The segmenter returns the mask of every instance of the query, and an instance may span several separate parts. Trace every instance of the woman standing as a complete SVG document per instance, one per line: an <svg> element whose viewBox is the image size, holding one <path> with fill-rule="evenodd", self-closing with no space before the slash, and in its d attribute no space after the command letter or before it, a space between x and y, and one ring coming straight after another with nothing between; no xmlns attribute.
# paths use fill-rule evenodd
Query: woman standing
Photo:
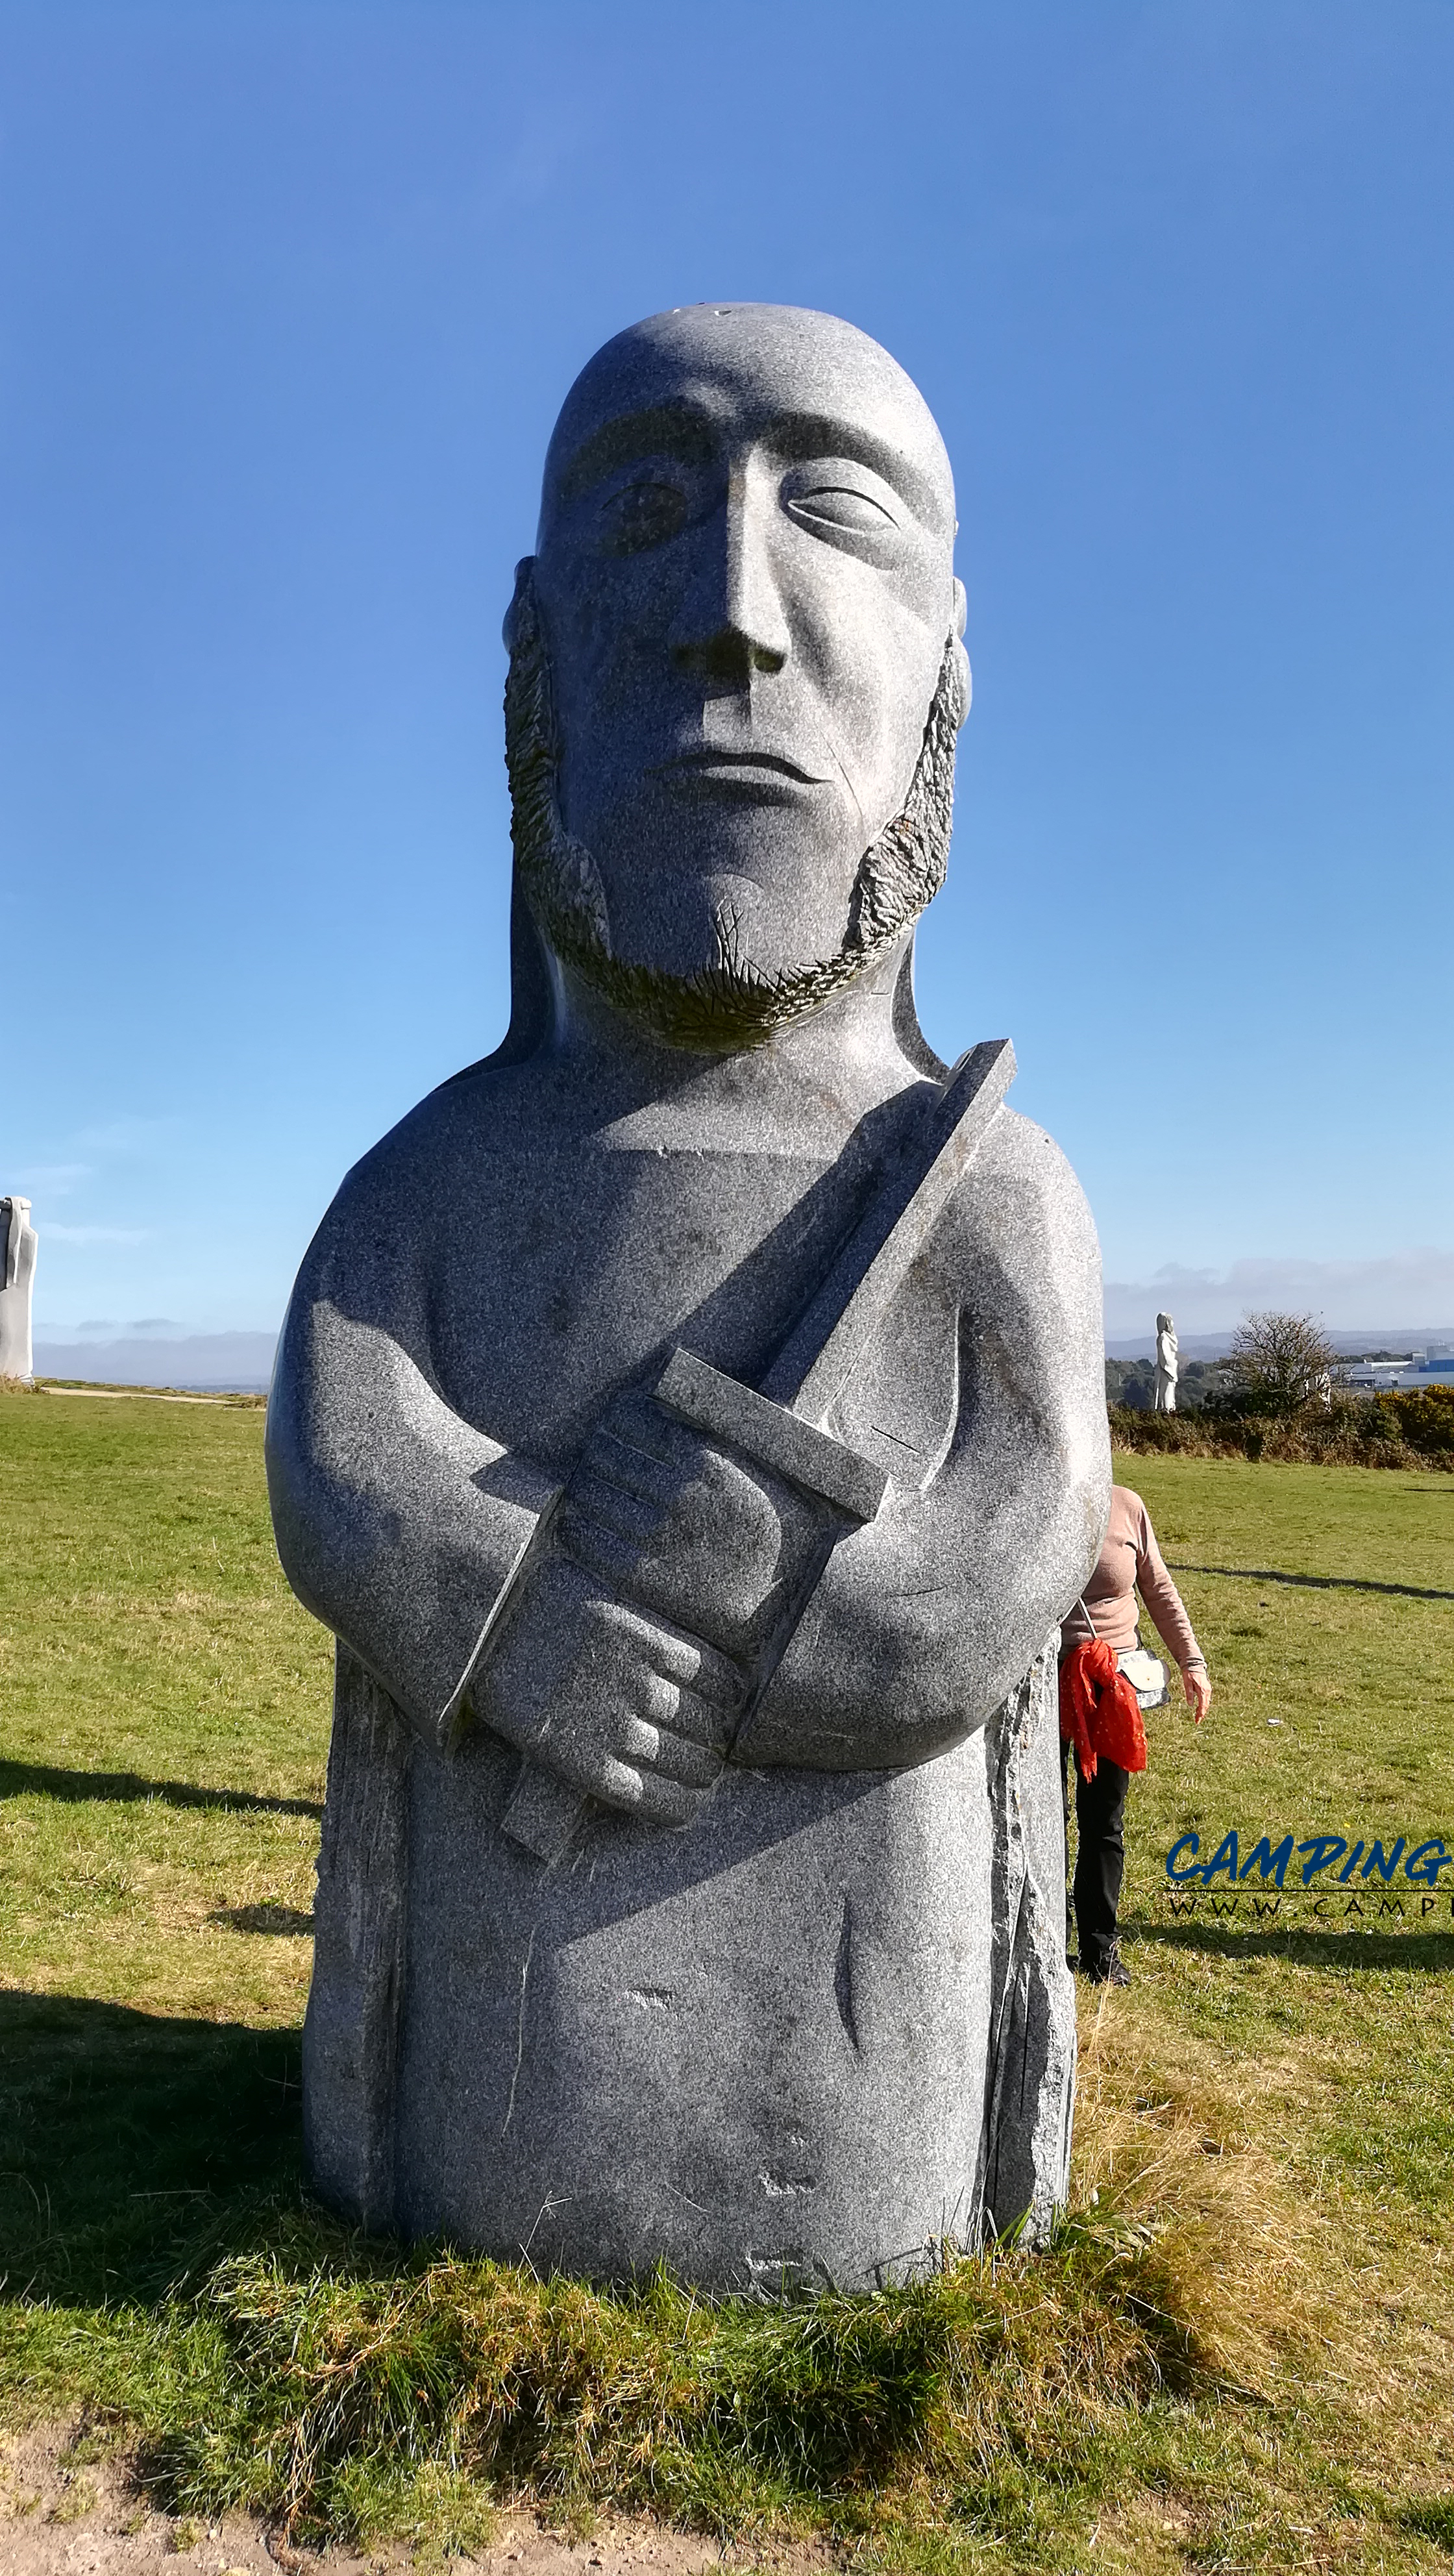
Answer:
<svg viewBox="0 0 1454 2576"><path fill-rule="evenodd" d="M1073 1896L1081 1971L1094 1982L1125 1986L1130 1980L1117 1946L1117 1913L1124 1872L1124 1812L1131 1769L1145 1768L1145 1739L1133 1688L1119 1670L1119 1660L1139 1647L1136 1592L1182 1674L1185 1696L1199 1725L1213 1696L1206 1662L1160 1552L1144 1502L1132 1489L1113 1486L1110 1519L1097 1567L1061 1630L1061 1735L1068 1841L1070 1761L1075 1750L1077 1849Z"/></svg>

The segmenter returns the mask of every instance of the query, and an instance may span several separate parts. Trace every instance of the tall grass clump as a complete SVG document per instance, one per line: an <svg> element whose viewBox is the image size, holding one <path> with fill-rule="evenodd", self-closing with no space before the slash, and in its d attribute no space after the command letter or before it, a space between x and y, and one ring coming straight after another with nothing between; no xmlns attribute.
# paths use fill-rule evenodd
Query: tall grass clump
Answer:
<svg viewBox="0 0 1454 2576"><path fill-rule="evenodd" d="M507 2263L368 2241L297 2202L152 2314L171 2361L168 2398L150 2422L152 2485L181 2512L251 2508L303 2540L381 2538L406 2527L480 2537L492 2506L527 2501L568 2522L604 2508L635 2510L730 2538L774 2529L871 2543L978 2530L1035 2538L1052 2497L1074 2522L1135 2476L1154 2478L1173 2423L1200 2412L1261 2422L1341 2355L1340 2285L1311 2206L1253 2137L1257 2110L1200 2078L1141 2063L1134 2031L1096 2028L1086 2036L1081 2203L1040 2253L1009 2245L975 2256L945 2246L938 2268L918 2280L865 2293L706 2298L662 2272L635 2288L602 2289Z"/></svg>
<svg viewBox="0 0 1454 2576"><path fill-rule="evenodd" d="M611 2505L730 2535L769 2526L849 2532L1003 2514L1038 2475L1097 2483L1096 2442L1116 2417L1221 2381L1218 2360L1182 2307L1157 2223L1085 2215L1066 2223L1048 2253L946 2254L923 2280L859 2295L704 2299L662 2272L637 2289L609 2292L497 2262L367 2244L309 2213L294 2213L260 2250L227 2257L162 2326L174 2368L150 2381L170 2393L151 2419L151 2483L180 2512L251 2508L305 2539L377 2537L420 2492L545 2503L568 2515Z"/></svg>

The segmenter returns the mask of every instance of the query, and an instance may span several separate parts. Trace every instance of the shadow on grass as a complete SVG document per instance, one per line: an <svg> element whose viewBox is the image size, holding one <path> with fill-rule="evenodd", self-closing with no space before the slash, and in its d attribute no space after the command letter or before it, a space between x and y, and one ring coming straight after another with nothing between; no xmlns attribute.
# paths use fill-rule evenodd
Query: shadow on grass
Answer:
<svg viewBox="0 0 1454 2576"><path fill-rule="evenodd" d="M312 1937L315 1928L313 1912L269 1902L218 1909L206 1916L209 1923L227 1927L239 1933L289 1937Z"/></svg>
<svg viewBox="0 0 1454 2576"><path fill-rule="evenodd" d="M1320 1576L1306 1573L1192 1564L1182 1560L1166 1560L1171 1570L1203 1575L1321 1589L1349 1589L1369 1593L1433 1601L1454 1601L1454 1592L1363 1578Z"/></svg>
<svg viewBox="0 0 1454 2576"><path fill-rule="evenodd" d="M5 2296L48 2296L69 2305L150 2300L181 2274L252 2242L260 2204L301 2179L300 2033L151 2015L105 2002L11 1992L0 1993L0 2266Z"/></svg>
<svg viewBox="0 0 1454 2576"><path fill-rule="evenodd" d="M1372 1970L1398 1969L1426 1974L1454 1973L1454 1934L1426 1932L1380 1933L1353 1928L1339 1932L1289 1928L1240 1931L1213 1919L1166 1923L1122 1923L1122 1939L1181 1950L1210 1952L1229 1958L1277 1957L1305 1964Z"/></svg>
<svg viewBox="0 0 1454 2576"><path fill-rule="evenodd" d="M153 1800L176 1807L290 1814L322 1819L322 1802L295 1798L273 1797L240 1790L207 1788L184 1782L150 1780L132 1773L85 1772L0 1760L0 1798L39 1794L67 1802L96 1801L137 1804Z"/></svg>

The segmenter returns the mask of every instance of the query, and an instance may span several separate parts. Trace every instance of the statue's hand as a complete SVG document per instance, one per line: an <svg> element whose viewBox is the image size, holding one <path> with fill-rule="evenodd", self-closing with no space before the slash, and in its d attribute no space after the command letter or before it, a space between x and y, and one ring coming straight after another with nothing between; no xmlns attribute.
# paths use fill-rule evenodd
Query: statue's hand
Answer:
<svg viewBox="0 0 1454 2576"><path fill-rule="evenodd" d="M746 1666L772 1628L821 1538L821 1520L815 1507L765 1468L745 1468L707 1438L673 1419L650 1397L632 1394L618 1400L587 1442L569 1482L558 1528L564 1551L619 1596L706 1639Z"/></svg>
<svg viewBox="0 0 1454 2576"><path fill-rule="evenodd" d="M553 1552L528 1577L519 1603L471 1693L476 1715L515 1746L608 1805L668 1827L685 1824L719 1775L744 1696L737 1668L712 1647L604 1595L591 1574Z"/></svg>

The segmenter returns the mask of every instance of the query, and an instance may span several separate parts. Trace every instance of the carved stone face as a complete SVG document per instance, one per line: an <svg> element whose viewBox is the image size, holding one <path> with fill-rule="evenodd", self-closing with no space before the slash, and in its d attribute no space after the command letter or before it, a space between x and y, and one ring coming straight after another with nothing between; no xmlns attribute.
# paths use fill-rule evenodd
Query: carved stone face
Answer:
<svg viewBox="0 0 1454 2576"><path fill-rule="evenodd" d="M962 597L952 571L954 488L943 443L917 389L884 350L844 321L788 307L695 307L638 324L596 354L568 396L548 454L534 590L554 689L562 823L600 871L614 955L682 976L737 962L770 976L841 950L861 860L903 806L924 745L926 722L951 646L957 720L968 700Z"/></svg>

